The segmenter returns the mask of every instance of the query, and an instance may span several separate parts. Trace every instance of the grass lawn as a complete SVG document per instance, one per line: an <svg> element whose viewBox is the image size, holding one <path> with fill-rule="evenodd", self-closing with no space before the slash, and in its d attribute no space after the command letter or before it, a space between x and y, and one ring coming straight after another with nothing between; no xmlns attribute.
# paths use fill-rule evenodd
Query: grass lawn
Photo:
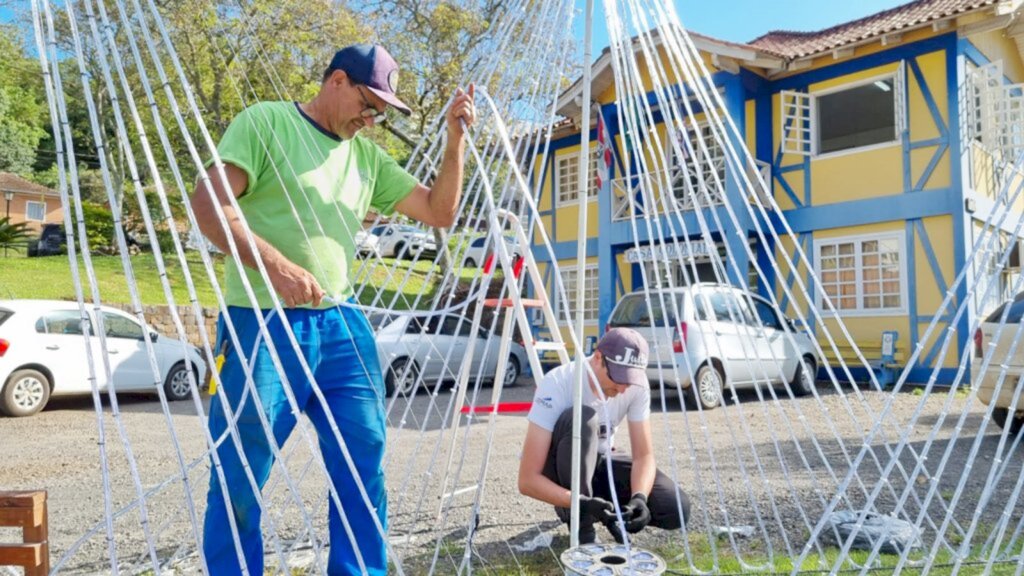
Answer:
<svg viewBox="0 0 1024 576"><path fill-rule="evenodd" d="M410 262L387 259L363 270L359 280L368 284L359 294L360 301L368 304L378 295L382 295L375 305L401 309L426 306L439 287L440 269L430 262L422 261L410 267ZM6 259L0 255L0 299L42 299L75 300L75 289L67 255L29 258L11 251ZM131 303L128 285L120 256L93 255L92 262L102 301L106 303ZM136 285L143 304L154 305L168 304L153 255L146 253L133 256L131 262ZM216 295L198 253L190 252L187 262L201 306L216 307ZM177 305L188 305L189 299L181 263L176 259L165 260L169 281ZM79 257L79 270L86 300L92 298L83 262ZM215 258L215 268L218 282L223 282L224 258ZM460 281L468 281L477 271L464 271ZM362 261L357 260L352 267L353 278L361 267Z"/></svg>

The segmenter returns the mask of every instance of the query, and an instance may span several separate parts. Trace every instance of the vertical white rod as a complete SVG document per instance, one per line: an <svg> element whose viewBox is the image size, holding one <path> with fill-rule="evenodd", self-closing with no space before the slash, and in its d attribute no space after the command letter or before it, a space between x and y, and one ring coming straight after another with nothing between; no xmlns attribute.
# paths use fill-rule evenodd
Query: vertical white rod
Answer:
<svg viewBox="0 0 1024 576"><path fill-rule="evenodd" d="M591 101L593 0L586 0L585 18L581 114L581 142L578 181L579 216L577 253L576 302L575 330L578 337L578 347L575 351L575 382L573 404L572 458L570 524L570 547L579 546L579 504L582 402L585 371L584 328L584 308L587 230L589 177L589 140Z"/></svg>

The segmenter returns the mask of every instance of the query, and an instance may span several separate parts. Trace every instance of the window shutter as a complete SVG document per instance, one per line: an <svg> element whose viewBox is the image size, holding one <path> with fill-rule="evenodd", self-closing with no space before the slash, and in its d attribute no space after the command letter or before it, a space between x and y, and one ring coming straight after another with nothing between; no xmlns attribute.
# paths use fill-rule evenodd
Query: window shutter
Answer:
<svg viewBox="0 0 1024 576"><path fill-rule="evenodd" d="M814 97L808 94L794 91L781 91L780 96L781 114L780 112L782 148L783 153L787 153L810 156L815 154L815 147Z"/></svg>
<svg viewBox="0 0 1024 576"><path fill-rule="evenodd" d="M1024 151L1024 84L1014 84L1012 85L1001 85L995 92L998 96L994 100L993 107L994 133L996 148L1002 153L1003 161L1014 162L1019 154Z"/></svg>
<svg viewBox="0 0 1024 576"><path fill-rule="evenodd" d="M906 61L900 61L899 67L895 76L894 83L895 113L895 126L897 139L901 139L908 129L907 96L906 66Z"/></svg>
<svg viewBox="0 0 1024 576"><path fill-rule="evenodd" d="M1001 60L976 68L971 75L970 84L974 96L971 100L976 120L972 129L980 132L976 134L971 134L972 138L979 138L984 146L990 150L994 150L998 147L1000 138L997 128L997 111L999 107L1000 89L1002 87L1003 73L1002 61Z"/></svg>

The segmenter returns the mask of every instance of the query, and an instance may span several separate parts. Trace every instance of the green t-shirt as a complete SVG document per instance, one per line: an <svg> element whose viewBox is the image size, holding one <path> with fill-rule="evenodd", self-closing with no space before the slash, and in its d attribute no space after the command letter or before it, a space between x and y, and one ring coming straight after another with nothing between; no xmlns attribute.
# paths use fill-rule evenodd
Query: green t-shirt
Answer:
<svg viewBox="0 0 1024 576"><path fill-rule="evenodd" d="M355 252L354 237L370 207L387 216L413 189L418 181L400 166L375 143L358 135L350 140L343 140L318 126L292 102L264 102L247 108L232 121L217 148L223 162L237 166L248 175L248 187L237 201L252 232L272 245L291 261L313 274L328 296L348 299L353 293L348 274ZM251 307L235 263L230 258L226 265L226 300L228 305ZM256 269L245 268L261 309L273 307L271 291Z"/></svg>

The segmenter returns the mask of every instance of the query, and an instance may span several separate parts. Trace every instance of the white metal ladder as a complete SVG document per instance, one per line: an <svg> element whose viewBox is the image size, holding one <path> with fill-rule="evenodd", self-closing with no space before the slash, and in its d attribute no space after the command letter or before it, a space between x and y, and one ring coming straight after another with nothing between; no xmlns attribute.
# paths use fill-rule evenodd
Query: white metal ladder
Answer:
<svg viewBox="0 0 1024 576"><path fill-rule="evenodd" d="M475 497L463 559L459 569L460 574L466 569L471 570L470 562L472 541L479 523L479 514L488 467L495 420L507 370L510 345L516 324L524 337L524 346L534 379L543 376L540 355L549 351L556 352L560 366L570 362L569 354L532 251L524 249L520 265L526 274L518 274L500 230L492 227L491 232L494 249L504 271L503 277L508 298L483 298L474 311L471 334L478 333L484 308L507 309L502 326L497 365L489 406L484 409L470 408L466 415L467 421L477 413L489 412L488 437L483 460L476 484L445 493L455 453L469 381L470 362L464 361L460 369L456 390L451 431L451 439L438 516L440 520L447 505L458 495L474 492ZM507 210L496 210L496 216L504 218L515 234L519 247L529 247L530 243L518 217ZM535 341L526 308L537 309L542 311L543 327L551 336L551 341ZM531 281L535 294L535 298L522 298L520 276ZM473 338L467 347L466 358L472 358L477 339ZM492 257L487 274L493 274L499 265Z"/></svg>

